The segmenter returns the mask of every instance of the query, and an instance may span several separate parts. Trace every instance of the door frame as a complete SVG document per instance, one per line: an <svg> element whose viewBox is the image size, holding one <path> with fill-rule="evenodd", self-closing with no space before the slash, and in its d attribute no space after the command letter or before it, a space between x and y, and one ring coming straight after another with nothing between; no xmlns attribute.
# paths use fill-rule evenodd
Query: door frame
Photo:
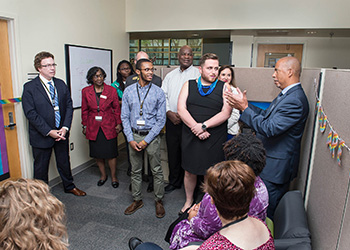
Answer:
<svg viewBox="0 0 350 250"><path fill-rule="evenodd" d="M22 95L23 83L27 80L22 77L23 74L20 74L21 70L20 50L18 20L18 16L13 14L0 12L0 19L7 21L8 25L8 32L9 48L11 65L12 87L14 97L19 97ZM32 165L33 165L32 152L31 148L29 144L28 128L27 121L25 117L22 109L22 105L19 103L14 105L17 126L18 147L20 160L21 172L23 178L32 178L33 174Z"/></svg>

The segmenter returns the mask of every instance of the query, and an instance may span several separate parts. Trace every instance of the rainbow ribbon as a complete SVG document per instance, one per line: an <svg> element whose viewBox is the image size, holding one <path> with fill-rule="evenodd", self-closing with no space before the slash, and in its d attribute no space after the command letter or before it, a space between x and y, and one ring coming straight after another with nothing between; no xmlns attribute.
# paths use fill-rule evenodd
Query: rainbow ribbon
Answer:
<svg viewBox="0 0 350 250"><path fill-rule="evenodd" d="M1 98L0 103L1 105L6 104L14 103L18 103L22 101L21 97L18 97L18 98L2 99Z"/></svg>
<svg viewBox="0 0 350 250"><path fill-rule="evenodd" d="M333 131L331 129L329 133L329 135L328 133L326 144L329 148L330 149L331 149L332 135Z"/></svg>
<svg viewBox="0 0 350 250"><path fill-rule="evenodd" d="M344 147L345 143L345 141L341 139L340 138L339 146L338 144L337 157L337 162L340 167L341 165L341 159L340 159L342 155L342 147Z"/></svg>
<svg viewBox="0 0 350 250"><path fill-rule="evenodd" d="M322 132L322 134L325 130L327 122L327 117L323 112L324 111L320 111L323 113L322 114L319 119L320 132Z"/></svg>
<svg viewBox="0 0 350 250"><path fill-rule="evenodd" d="M333 134L333 136L331 144L331 150L332 158L336 157L335 156L335 148L337 147L338 143L339 136L338 135L335 131Z"/></svg>

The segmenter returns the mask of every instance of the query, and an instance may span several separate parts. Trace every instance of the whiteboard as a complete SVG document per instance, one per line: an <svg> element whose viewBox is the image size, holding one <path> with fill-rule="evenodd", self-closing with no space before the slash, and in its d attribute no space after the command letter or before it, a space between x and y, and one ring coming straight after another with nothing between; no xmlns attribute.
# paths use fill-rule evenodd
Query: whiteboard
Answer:
<svg viewBox="0 0 350 250"><path fill-rule="evenodd" d="M70 89L73 103L73 108L81 108L81 92L84 87L88 86L86 81L86 77L88 70L92 67L97 66L102 68L106 72L107 76L105 80L105 83L110 85L112 83L111 79L112 75L112 50L108 49L95 48L75 45L65 44L66 66L67 82Z"/></svg>

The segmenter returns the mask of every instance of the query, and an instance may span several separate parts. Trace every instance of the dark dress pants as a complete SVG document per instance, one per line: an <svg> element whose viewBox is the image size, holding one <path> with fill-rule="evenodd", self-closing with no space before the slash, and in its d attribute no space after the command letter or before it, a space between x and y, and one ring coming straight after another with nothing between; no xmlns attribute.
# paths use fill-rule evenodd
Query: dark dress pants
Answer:
<svg viewBox="0 0 350 250"><path fill-rule="evenodd" d="M263 181L268 191L269 197L269 205L267 211L267 217L269 217L273 221L274 213L279 202L285 193L288 192L289 188L289 182L282 184L277 184L269 181L262 178Z"/></svg>
<svg viewBox="0 0 350 250"><path fill-rule="evenodd" d="M73 179L71 171L69 153L68 140L64 140L55 142L54 146L50 148L40 148L32 147L33 154L34 160L34 178L37 179L42 180L48 184L48 169L51 156L52 152L52 149L54 149L56 161L57 168L63 183L64 189L66 191L72 190L75 186L73 182Z"/></svg>
<svg viewBox="0 0 350 250"><path fill-rule="evenodd" d="M184 171L181 165L181 144L182 130L183 122L175 126L167 117L166 124L166 139L168 156L169 174L169 184L177 188L181 188L183 182L184 176Z"/></svg>

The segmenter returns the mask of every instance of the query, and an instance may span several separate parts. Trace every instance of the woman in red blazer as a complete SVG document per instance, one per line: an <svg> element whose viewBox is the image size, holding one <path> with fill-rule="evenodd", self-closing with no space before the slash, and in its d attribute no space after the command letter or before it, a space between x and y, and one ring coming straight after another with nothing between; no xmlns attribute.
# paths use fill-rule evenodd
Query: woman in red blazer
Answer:
<svg viewBox="0 0 350 250"><path fill-rule="evenodd" d="M103 83L106 76L105 71L99 67L92 67L87 74L87 81L90 86L86 87L82 90L82 117L83 133L89 141L90 151L90 157L95 158L101 174L100 179L97 184L98 186L102 186L106 181L108 177L105 168L105 159L107 159L111 171L112 185L115 189L120 185L116 176L117 154L118 156L117 140L117 135L122 130L120 114L121 113L117 91L112 87Z"/></svg>

